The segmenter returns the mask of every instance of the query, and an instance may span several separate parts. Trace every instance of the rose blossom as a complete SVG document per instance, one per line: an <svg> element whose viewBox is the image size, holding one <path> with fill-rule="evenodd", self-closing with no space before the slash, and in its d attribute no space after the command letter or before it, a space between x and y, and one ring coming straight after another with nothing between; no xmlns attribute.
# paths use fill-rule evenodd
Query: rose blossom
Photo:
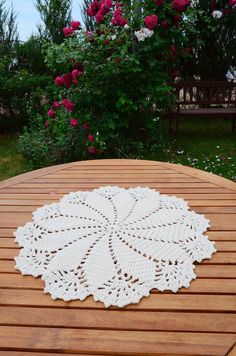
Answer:
<svg viewBox="0 0 236 356"><path fill-rule="evenodd" d="M68 88L71 86L72 82L72 75L70 72L65 74L64 75L63 77L65 86Z"/></svg>
<svg viewBox="0 0 236 356"><path fill-rule="evenodd" d="M71 25L72 30L74 31L78 30L81 26L81 23L78 21L72 21L70 25Z"/></svg>
<svg viewBox="0 0 236 356"><path fill-rule="evenodd" d="M169 25L169 22L166 20L165 20L161 22L161 27L165 29L167 29Z"/></svg>
<svg viewBox="0 0 236 356"><path fill-rule="evenodd" d="M82 125L85 130L89 130L90 128L89 124L87 123L85 123Z"/></svg>
<svg viewBox="0 0 236 356"><path fill-rule="evenodd" d="M61 103L65 109L69 112L72 112L75 106L75 104L71 102L71 101L67 99L63 99L61 102Z"/></svg>
<svg viewBox="0 0 236 356"><path fill-rule="evenodd" d="M96 148L92 146L88 147L88 151L91 155L92 154L96 153Z"/></svg>
<svg viewBox="0 0 236 356"><path fill-rule="evenodd" d="M92 2L87 10L87 14L90 16L95 16L99 10L100 9L100 5L98 1L96 0Z"/></svg>
<svg viewBox="0 0 236 356"><path fill-rule="evenodd" d="M47 128L49 125L49 121L47 119L44 124L45 127Z"/></svg>
<svg viewBox="0 0 236 356"><path fill-rule="evenodd" d="M54 83L58 86L64 86L65 82L64 84L64 80L63 77L58 76L58 77L55 78Z"/></svg>
<svg viewBox="0 0 236 356"><path fill-rule="evenodd" d="M53 104L53 106L55 109L59 109L60 107L60 103L57 101L56 100Z"/></svg>
<svg viewBox="0 0 236 356"><path fill-rule="evenodd" d="M156 0L156 4L157 6L161 6L163 4L164 0Z"/></svg>
<svg viewBox="0 0 236 356"><path fill-rule="evenodd" d="M72 72L72 78L75 80L77 77L82 75L83 73L84 72L80 72L78 69L74 69Z"/></svg>
<svg viewBox="0 0 236 356"><path fill-rule="evenodd" d="M74 30L73 29L69 27L65 27L63 30L64 35L68 37L69 36L73 34L74 32Z"/></svg>
<svg viewBox="0 0 236 356"><path fill-rule="evenodd" d="M186 10L187 6L191 5L190 4L190 2L185 0L173 0L172 2L172 6L175 11L182 12Z"/></svg>
<svg viewBox="0 0 236 356"><path fill-rule="evenodd" d="M220 11L216 10L212 12L212 15L214 19L220 19L222 17L223 13Z"/></svg>
<svg viewBox="0 0 236 356"><path fill-rule="evenodd" d="M154 30L157 26L158 20L158 16L154 14L153 14L149 16L147 16L144 20L145 26L150 30Z"/></svg>
<svg viewBox="0 0 236 356"><path fill-rule="evenodd" d="M70 121L70 126L74 127L78 126L78 120L76 118L72 118Z"/></svg>
<svg viewBox="0 0 236 356"><path fill-rule="evenodd" d="M54 110L52 109L51 108L48 112L48 116L54 118L55 118L56 114Z"/></svg>
<svg viewBox="0 0 236 356"><path fill-rule="evenodd" d="M181 15L177 15L177 14L173 16L173 21L176 28L179 28L179 24L182 18L182 16Z"/></svg>
<svg viewBox="0 0 236 356"><path fill-rule="evenodd" d="M135 31L134 33L138 40L139 41L143 41L147 38L152 36L154 32L155 31L150 30L147 28L142 28L138 31Z"/></svg>
<svg viewBox="0 0 236 356"><path fill-rule="evenodd" d="M100 11L95 15L95 19L97 23L101 23L104 19L104 18L101 12Z"/></svg>
<svg viewBox="0 0 236 356"><path fill-rule="evenodd" d="M91 142L95 141L94 140L94 135L90 134L89 136L88 134L88 140Z"/></svg>

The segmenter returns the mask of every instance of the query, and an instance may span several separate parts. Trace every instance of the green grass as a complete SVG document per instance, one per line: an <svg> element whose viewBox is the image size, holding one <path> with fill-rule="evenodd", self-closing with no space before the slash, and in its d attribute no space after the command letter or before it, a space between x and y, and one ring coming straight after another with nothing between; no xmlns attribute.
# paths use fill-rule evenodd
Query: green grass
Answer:
<svg viewBox="0 0 236 356"><path fill-rule="evenodd" d="M178 144L174 143L167 134L167 127L163 128L164 136L163 143L153 146L151 151L140 156L138 158L172 162L194 167L199 169L217 174L236 181L236 129L234 133L231 132L231 121L226 121L222 119L198 119L193 118L181 122L180 126L179 139ZM30 170L30 166L24 162L21 155L17 151L17 136L0 136L0 181Z"/></svg>
<svg viewBox="0 0 236 356"><path fill-rule="evenodd" d="M164 142L169 141L159 153L155 146L152 153L148 155L151 160L152 159L177 163L201 169L201 170L211 172L232 180L236 181L236 128L234 132L231 131L232 120L216 119L208 119L190 118L192 119L181 121L180 126L179 137L178 144L171 142L169 136L166 135L167 127L164 128L165 136Z"/></svg>
<svg viewBox="0 0 236 356"><path fill-rule="evenodd" d="M1 135L0 133L0 181L4 180L11 177L24 173L30 170L29 166L24 161L21 155L17 151L17 136L15 135Z"/></svg>

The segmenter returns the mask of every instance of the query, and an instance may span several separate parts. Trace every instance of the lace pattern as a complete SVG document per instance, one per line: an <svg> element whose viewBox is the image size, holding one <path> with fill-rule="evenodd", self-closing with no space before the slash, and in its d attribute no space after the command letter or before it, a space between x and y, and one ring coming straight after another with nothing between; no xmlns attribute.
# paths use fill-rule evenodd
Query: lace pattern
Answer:
<svg viewBox="0 0 236 356"><path fill-rule="evenodd" d="M15 233L16 240L21 248L19 256L15 257L16 267L24 275L41 276L45 283L44 293L50 293L53 299L59 298L68 301L78 299L83 300L89 295L93 295L95 301L102 301L106 307L113 306L123 307L131 303L137 303L154 288L160 291L170 290L176 293L180 287L189 287L191 281L196 278L194 271L194 261L200 262L206 258L210 258L215 251L214 242L209 241L203 234L209 226L209 221L201 215L189 210L187 203L182 199L171 196L163 195L152 189L139 187L127 189L111 186L105 186L90 192L74 192L64 196L59 203L55 203L41 207L33 213L33 221L18 229Z"/></svg>

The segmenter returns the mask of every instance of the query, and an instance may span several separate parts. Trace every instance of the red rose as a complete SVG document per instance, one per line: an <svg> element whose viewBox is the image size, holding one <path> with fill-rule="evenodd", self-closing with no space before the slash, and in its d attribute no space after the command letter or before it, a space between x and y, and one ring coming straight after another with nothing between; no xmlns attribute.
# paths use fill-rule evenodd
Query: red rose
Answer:
<svg viewBox="0 0 236 356"><path fill-rule="evenodd" d="M156 0L156 4L157 6L161 6L163 4L164 0Z"/></svg>
<svg viewBox="0 0 236 356"><path fill-rule="evenodd" d="M84 72L80 72L78 69L74 69L71 74L72 74L72 78L75 80L77 77L82 75L83 73Z"/></svg>
<svg viewBox="0 0 236 356"><path fill-rule="evenodd" d="M96 153L96 148L92 146L88 147L88 151L91 155L92 154Z"/></svg>
<svg viewBox="0 0 236 356"><path fill-rule="evenodd" d="M76 118L72 118L70 121L70 126L74 127L78 126L78 120Z"/></svg>
<svg viewBox="0 0 236 356"><path fill-rule="evenodd" d="M154 30L157 26L158 20L158 16L154 14L153 15L147 16L144 20L145 26L150 30Z"/></svg>
<svg viewBox="0 0 236 356"><path fill-rule="evenodd" d="M229 3L227 3L231 6L232 6L236 5L236 0L229 0Z"/></svg>
<svg viewBox="0 0 236 356"><path fill-rule="evenodd" d="M56 114L54 110L52 109L51 108L48 112L48 116L54 118L55 118Z"/></svg>
<svg viewBox="0 0 236 356"><path fill-rule="evenodd" d="M182 16L181 15L177 15L177 14L173 16L173 21L176 28L179 28L179 24L182 18Z"/></svg>
<svg viewBox="0 0 236 356"><path fill-rule="evenodd" d="M161 27L165 29L167 29L169 25L169 22L166 20L165 20L161 22Z"/></svg>
<svg viewBox="0 0 236 356"><path fill-rule="evenodd" d="M78 30L81 26L81 23L78 21L72 21L70 25L71 25L72 30L74 31Z"/></svg>
<svg viewBox="0 0 236 356"><path fill-rule="evenodd" d="M95 16L99 10L100 9L100 5L98 1L96 0L92 2L87 10L87 14L90 16Z"/></svg>
<svg viewBox="0 0 236 356"><path fill-rule="evenodd" d="M96 13L98 14L95 15L95 19L97 23L101 23L104 19L104 18L101 12L100 11Z"/></svg>
<svg viewBox="0 0 236 356"><path fill-rule="evenodd" d="M65 84L63 77L59 77L59 76L55 78L54 83L58 86L64 86Z"/></svg>
<svg viewBox="0 0 236 356"><path fill-rule="evenodd" d="M59 109L60 107L60 103L57 101L56 100L53 104L53 106L55 109Z"/></svg>
<svg viewBox="0 0 236 356"><path fill-rule="evenodd" d="M122 16L122 12L121 8L117 7L115 11L112 19L112 23L113 25L123 27L128 23L126 19Z"/></svg>
<svg viewBox="0 0 236 356"><path fill-rule="evenodd" d="M89 124L87 123L85 123L82 125L85 130L89 130L90 128Z"/></svg>
<svg viewBox="0 0 236 356"><path fill-rule="evenodd" d="M91 142L95 141L94 140L94 135L91 134L88 136L88 140Z"/></svg>
<svg viewBox="0 0 236 356"><path fill-rule="evenodd" d="M47 128L49 125L49 121L47 119L44 124L45 127Z"/></svg>
<svg viewBox="0 0 236 356"><path fill-rule="evenodd" d="M63 99L61 102L61 103L65 109L69 112L72 112L74 110L75 104L71 102L71 101L67 99Z"/></svg>
<svg viewBox="0 0 236 356"><path fill-rule="evenodd" d="M191 5L190 4L190 2L185 0L173 0L172 2L172 6L175 11L182 12L186 10L187 6Z"/></svg>
<svg viewBox="0 0 236 356"><path fill-rule="evenodd" d="M69 73L66 73L63 77L65 86L68 88L71 86L72 82L72 75L69 71Z"/></svg>
<svg viewBox="0 0 236 356"><path fill-rule="evenodd" d="M73 34L74 32L75 31L71 28L67 27L66 26L63 30L64 35L68 37L69 36Z"/></svg>

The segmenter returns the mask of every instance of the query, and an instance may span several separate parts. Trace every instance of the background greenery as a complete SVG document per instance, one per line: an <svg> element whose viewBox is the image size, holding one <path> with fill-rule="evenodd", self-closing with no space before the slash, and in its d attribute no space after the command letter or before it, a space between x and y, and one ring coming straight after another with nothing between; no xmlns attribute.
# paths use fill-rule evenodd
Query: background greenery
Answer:
<svg viewBox="0 0 236 356"><path fill-rule="evenodd" d="M173 98L168 85L163 87L163 82L172 81L176 75L182 80L196 79L207 80L225 80L228 70L236 68L236 7L232 8L227 0L202 0L195 2L187 12L187 20L180 22L180 28L171 27L167 31L159 27L152 39L146 39L144 46L139 46L130 39L131 32L143 25L143 17L157 11L161 21L167 18L170 23L174 14L171 8L171 0L164 0L163 7L157 8L154 1L146 2L143 14L137 10L133 29L126 30L110 29L109 20L97 26L93 18L83 15L89 30L94 30L95 34L89 46L85 39L73 38L64 40L63 27L69 26L71 19L71 0L37 0L35 3L42 20L37 32L24 43L18 41L17 18L13 10L6 9L5 0L0 0L0 180L43 166L87 158L137 158L167 161L193 166L236 180L236 133L230 133L231 123L224 120L192 119L181 123L180 137L178 145L169 137L163 111ZM46 131L45 124L51 103L68 95L73 100L80 100L80 107L75 113L80 124L87 122L91 125L89 132L83 130L80 126L72 129L68 124L71 116L62 112L58 114L59 120ZM80 80L80 87L60 90L52 83L55 77L73 69L72 56L74 61L85 63L89 74ZM86 138L89 133L94 135L95 139L91 144L96 147L97 155L89 155L87 150L89 143ZM171 42L177 46L177 52L172 57L163 57L164 49L169 50ZM223 10L223 15L219 20L212 17L213 10ZM84 12L92 0L84 0ZM114 34L118 36L115 40L107 41L108 37ZM130 1L124 0L123 2L129 7ZM151 112L154 105L159 111Z"/></svg>
<svg viewBox="0 0 236 356"><path fill-rule="evenodd" d="M156 160L177 163L201 169L205 171L211 172L236 181L236 154L235 133L231 133L231 122L220 119L213 120L197 119L192 118L181 122L180 137L180 141L178 146L173 145L170 141L167 131L167 123L163 122L163 140L158 144L153 146L151 152L145 151L145 147L140 143L141 147L136 147L132 150L138 152L131 154L124 149L120 154L120 158L134 158ZM19 174L24 173L32 169L32 168L17 151L17 135L8 135L0 136L0 181Z"/></svg>

